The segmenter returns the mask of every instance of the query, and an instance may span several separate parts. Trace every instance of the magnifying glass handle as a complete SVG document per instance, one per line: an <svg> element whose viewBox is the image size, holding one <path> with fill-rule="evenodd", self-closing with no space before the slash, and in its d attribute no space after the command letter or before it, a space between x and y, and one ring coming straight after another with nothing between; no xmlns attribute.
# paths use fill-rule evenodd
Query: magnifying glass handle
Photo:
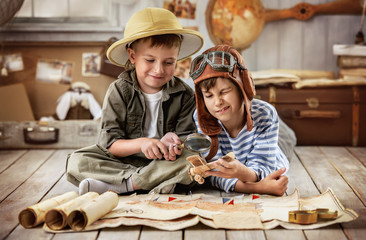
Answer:
<svg viewBox="0 0 366 240"><path fill-rule="evenodd" d="M174 144L173 146L178 148L180 150L184 148L184 143L180 144Z"/></svg>

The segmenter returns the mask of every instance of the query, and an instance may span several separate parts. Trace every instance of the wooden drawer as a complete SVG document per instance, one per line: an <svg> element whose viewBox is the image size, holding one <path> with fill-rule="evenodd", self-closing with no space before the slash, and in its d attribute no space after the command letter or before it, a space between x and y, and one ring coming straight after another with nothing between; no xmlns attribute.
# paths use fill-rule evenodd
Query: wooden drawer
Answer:
<svg viewBox="0 0 366 240"><path fill-rule="evenodd" d="M295 131L299 145L333 145L356 146L366 146L366 87L348 87L326 88L310 88L297 90L288 88L279 88L271 86L272 87L258 88L256 97L269 102L275 106L280 117Z"/></svg>

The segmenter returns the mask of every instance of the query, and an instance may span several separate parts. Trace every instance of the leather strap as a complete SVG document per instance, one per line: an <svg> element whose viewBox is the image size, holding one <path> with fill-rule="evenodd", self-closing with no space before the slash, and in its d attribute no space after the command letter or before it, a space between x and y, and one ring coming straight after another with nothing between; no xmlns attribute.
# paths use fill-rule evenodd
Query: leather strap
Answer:
<svg viewBox="0 0 366 240"><path fill-rule="evenodd" d="M276 96L277 92L276 91L276 87L272 86L271 86L269 88L269 103L271 103L274 107L276 103Z"/></svg>
<svg viewBox="0 0 366 240"><path fill-rule="evenodd" d="M212 159L216 154L218 150L219 145L218 136L219 135L212 135L214 136L210 136L211 140L211 147L209 152L205 159L207 160L205 161L208 161Z"/></svg>
<svg viewBox="0 0 366 240"><path fill-rule="evenodd" d="M353 95L352 114L352 146L358 146L359 134L359 126L360 100L360 96L359 89L357 86L353 86L355 87L352 87Z"/></svg>

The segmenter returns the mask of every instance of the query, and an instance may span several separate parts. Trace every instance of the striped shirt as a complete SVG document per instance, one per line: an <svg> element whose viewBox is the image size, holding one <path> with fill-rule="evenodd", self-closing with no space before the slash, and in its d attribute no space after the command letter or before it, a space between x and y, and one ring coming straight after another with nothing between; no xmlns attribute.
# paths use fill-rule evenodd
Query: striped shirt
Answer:
<svg viewBox="0 0 366 240"><path fill-rule="evenodd" d="M253 99L252 106L253 129L249 132L246 124L236 138L231 138L220 121L219 122L222 127L222 132L218 135L219 143L219 148L217 154L211 161L214 161L231 152L235 154L236 159L256 172L259 181L267 176L271 173L283 167L289 168L289 163L286 157L278 145L279 123L279 119L275 109L271 104L257 99ZM210 178L212 185L227 192L233 191L238 178L228 179L212 176ZM202 133L199 127L197 117L197 113L195 110L194 118L198 131Z"/></svg>

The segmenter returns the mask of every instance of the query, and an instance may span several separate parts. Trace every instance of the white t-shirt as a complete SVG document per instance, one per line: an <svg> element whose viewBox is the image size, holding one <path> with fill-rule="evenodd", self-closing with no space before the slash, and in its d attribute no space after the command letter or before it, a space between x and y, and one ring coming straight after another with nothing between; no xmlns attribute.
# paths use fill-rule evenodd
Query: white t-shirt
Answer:
<svg viewBox="0 0 366 240"><path fill-rule="evenodd" d="M154 94L150 94L144 93L143 94L145 98L146 108L145 115L145 119L143 133L144 136L150 138L159 138L159 136L157 124L159 112L159 106L160 106L163 93L162 89L161 91L158 92Z"/></svg>

